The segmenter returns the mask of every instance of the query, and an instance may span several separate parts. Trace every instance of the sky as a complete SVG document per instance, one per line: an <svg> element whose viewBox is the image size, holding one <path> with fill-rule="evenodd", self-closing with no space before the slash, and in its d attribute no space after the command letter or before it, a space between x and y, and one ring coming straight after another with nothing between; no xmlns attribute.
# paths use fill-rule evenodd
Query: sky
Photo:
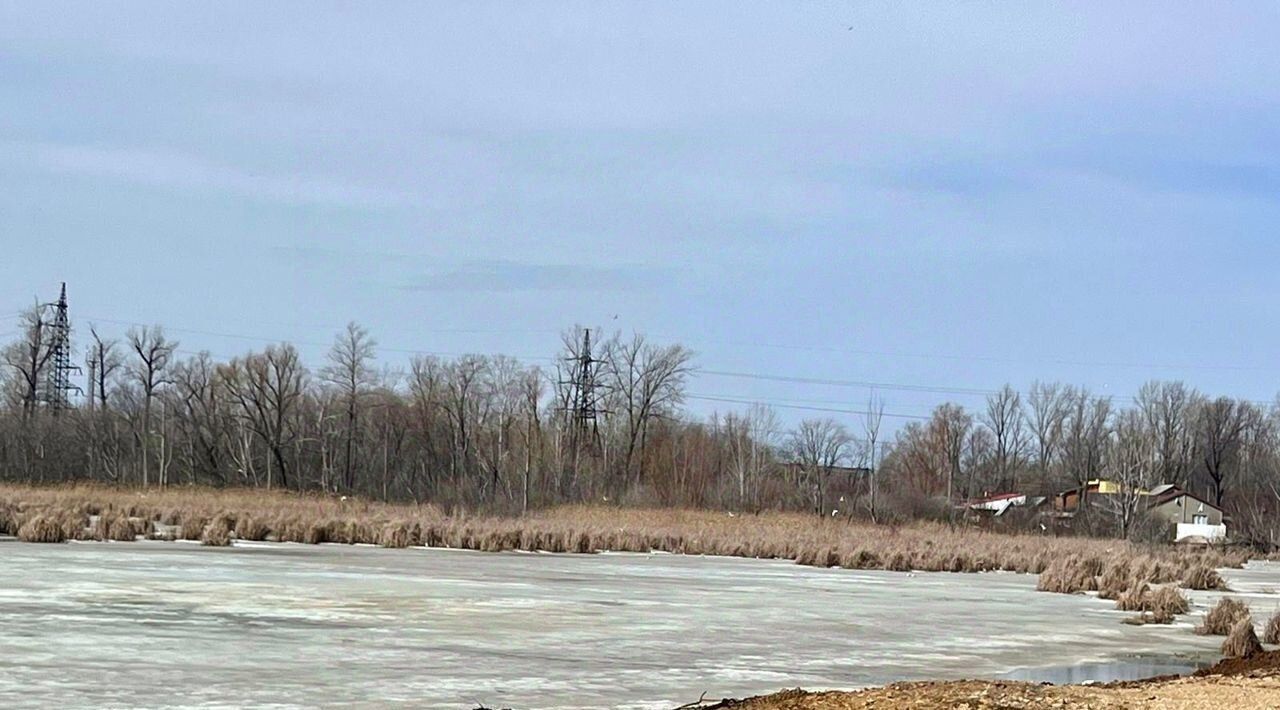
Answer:
<svg viewBox="0 0 1280 710"><path fill-rule="evenodd" d="M275 340L292 340L315 369L336 332L352 319L373 331L385 366L404 365L411 353L506 353L549 365L563 329L579 324L684 344L697 353L689 409L699 417L757 399L777 406L785 420L830 415L854 428L874 386L894 428L947 399L980 409L985 391L1059 379L1124 399L1148 379L1181 379L1209 393L1269 401L1280 391L1280 119L1280 5L1273 3L573 3L468 2L0 3L0 337L13 338L16 312L67 284L75 332L121 333L131 323L163 323L186 351L230 357Z"/></svg>

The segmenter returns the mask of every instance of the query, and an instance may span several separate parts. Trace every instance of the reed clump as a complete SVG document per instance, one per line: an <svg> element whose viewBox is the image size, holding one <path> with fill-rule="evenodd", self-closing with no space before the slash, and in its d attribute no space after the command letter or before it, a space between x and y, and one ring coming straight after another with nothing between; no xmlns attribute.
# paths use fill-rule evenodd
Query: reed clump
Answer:
<svg viewBox="0 0 1280 710"><path fill-rule="evenodd" d="M1200 564L1189 569L1185 572L1182 582L1183 587L1195 590L1219 590L1226 589L1226 583L1215 569L1205 564Z"/></svg>
<svg viewBox="0 0 1280 710"><path fill-rule="evenodd" d="M17 532L18 539L25 542L48 543L62 543L68 539L63 523L54 516L37 514L33 516L20 526Z"/></svg>
<svg viewBox="0 0 1280 710"><path fill-rule="evenodd" d="M220 515L212 519L203 529L200 536L200 543L205 546L230 546L232 542L233 523L228 517Z"/></svg>
<svg viewBox="0 0 1280 710"><path fill-rule="evenodd" d="M1228 635L1221 647L1222 654L1229 658L1239 658L1248 657L1263 652L1263 648L1256 634L1251 617L1247 615L1240 619L1232 626Z"/></svg>
<svg viewBox="0 0 1280 710"><path fill-rule="evenodd" d="M1280 609L1270 617L1270 618L1264 629L1263 640L1265 643L1273 645L1280 645Z"/></svg>
<svg viewBox="0 0 1280 710"><path fill-rule="evenodd" d="M115 511L104 511L99 514L93 529L93 539L129 542L135 541L138 534L138 525L123 512Z"/></svg>
<svg viewBox="0 0 1280 710"><path fill-rule="evenodd" d="M1231 633L1233 629L1241 620L1250 618L1250 612L1247 604L1238 599L1231 597L1222 597L1214 607L1207 612L1202 624L1195 629L1196 633L1203 635L1220 635L1225 636Z"/></svg>

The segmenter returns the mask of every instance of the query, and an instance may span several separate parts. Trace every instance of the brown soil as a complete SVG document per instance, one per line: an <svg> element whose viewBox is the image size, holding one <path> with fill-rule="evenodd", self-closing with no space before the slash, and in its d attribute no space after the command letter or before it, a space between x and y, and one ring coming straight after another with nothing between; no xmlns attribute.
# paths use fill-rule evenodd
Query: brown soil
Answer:
<svg viewBox="0 0 1280 710"><path fill-rule="evenodd" d="M1270 651L1242 659L1227 659L1190 677L1165 677L1133 682L1082 686L1063 686L1001 681L970 681L901 683L854 692L807 692L796 688L770 695L689 707L747 710L857 710L908 708L923 710L966 708L970 710L1029 710L1043 708L1070 710L1117 710L1127 708L1186 710L1229 708L1233 710L1260 710L1280 707L1280 651Z"/></svg>

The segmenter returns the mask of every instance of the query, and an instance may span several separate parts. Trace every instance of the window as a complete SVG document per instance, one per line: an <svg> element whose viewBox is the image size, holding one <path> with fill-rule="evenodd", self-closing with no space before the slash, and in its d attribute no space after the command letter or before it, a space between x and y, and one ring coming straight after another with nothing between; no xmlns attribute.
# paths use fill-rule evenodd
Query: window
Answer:
<svg viewBox="0 0 1280 710"><path fill-rule="evenodd" d="M1204 514L1197 514L1193 516L1193 524L1202 525L1208 525L1208 516Z"/></svg>

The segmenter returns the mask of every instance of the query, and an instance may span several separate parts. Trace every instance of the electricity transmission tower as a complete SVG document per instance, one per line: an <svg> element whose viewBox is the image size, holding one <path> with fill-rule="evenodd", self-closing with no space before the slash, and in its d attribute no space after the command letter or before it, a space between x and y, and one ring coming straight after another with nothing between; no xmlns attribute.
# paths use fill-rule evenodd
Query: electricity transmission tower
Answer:
<svg viewBox="0 0 1280 710"><path fill-rule="evenodd" d="M571 445L575 453L585 446L594 452L600 449L600 436L598 426L598 415L608 413L599 407L599 399L602 388L597 379L602 360L595 357L591 340L591 329L584 329L582 344L576 355L566 358L570 365L570 380L564 383L569 386L569 395L566 410L570 427Z"/></svg>
<svg viewBox="0 0 1280 710"><path fill-rule="evenodd" d="M42 310L51 311L52 319L47 323L49 343L49 368L46 375L45 402L55 415L68 407L68 393L82 391L79 387L71 383L70 378L72 373L80 374L80 368L71 362L70 329L65 283L63 281L59 298L57 302L44 305Z"/></svg>

